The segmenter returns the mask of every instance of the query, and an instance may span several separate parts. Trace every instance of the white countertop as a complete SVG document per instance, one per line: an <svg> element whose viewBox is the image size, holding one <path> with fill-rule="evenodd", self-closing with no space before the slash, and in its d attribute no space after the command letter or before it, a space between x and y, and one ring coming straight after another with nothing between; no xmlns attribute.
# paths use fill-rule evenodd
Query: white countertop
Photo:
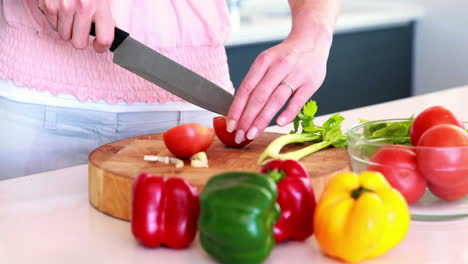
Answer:
<svg viewBox="0 0 468 264"><path fill-rule="evenodd" d="M217 263L206 255L196 240L188 250L172 250L164 248L148 249L137 244L130 233L130 224L103 214L94 209L88 202L87 184L87 165L74 167L0 182L0 263L11 264L33 263L40 264L84 263L143 264L163 263L174 264L188 263L192 264ZM431 264L452 263L468 263L468 217L453 220L435 221L411 221L409 233L400 244L383 256L364 263L394 264L409 263L427 263ZM344 124L345 128L355 124L361 118L374 119L406 117L421 111L426 107L438 104L449 106L465 120L468 120L467 102L468 86L342 112L346 120ZM276 246L265 264L280 263L339 263L321 254L314 236L304 242L288 242ZM269 129L273 131L287 132L291 127ZM328 117L323 116L316 119L319 124Z"/></svg>
<svg viewBox="0 0 468 264"><path fill-rule="evenodd" d="M384 0L345 0L335 29L335 34L372 29L384 28L394 26L407 24L413 21L420 19L424 13L422 6L416 4L403 1L399 2ZM231 46L261 42L282 40L290 33L291 21L289 10L282 5L278 5L278 8L254 7L250 9L256 9L255 12L241 11L241 22L239 27L234 29L226 46Z"/></svg>

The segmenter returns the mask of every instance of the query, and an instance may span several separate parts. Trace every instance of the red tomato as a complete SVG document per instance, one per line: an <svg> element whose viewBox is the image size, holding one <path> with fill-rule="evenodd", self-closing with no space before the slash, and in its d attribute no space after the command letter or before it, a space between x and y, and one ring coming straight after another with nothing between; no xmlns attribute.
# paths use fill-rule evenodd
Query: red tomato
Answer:
<svg viewBox="0 0 468 264"><path fill-rule="evenodd" d="M419 140L418 147L416 151L418 168L423 174L426 179L433 185L440 187L453 187L461 184L468 179L468 133L456 125L443 124L432 127L423 134Z"/></svg>
<svg viewBox="0 0 468 264"><path fill-rule="evenodd" d="M458 126L461 128L465 128L463 122L449 109L443 106L433 106L426 109L417 116L413 121L412 125L410 129L410 138L412 145L416 146L422 134L428 129L436 125L441 124L450 124Z"/></svg>
<svg viewBox="0 0 468 264"><path fill-rule="evenodd" d="M426 181L422 174L418 171L416 163L416 154L407 149L386 147L378 149L370 161L374 163L368 166L368 170L381 172L392 186L394 188L398 190L405 198L409 204L418 201L423 196L427 186Z"/></svg>
<svg viewBox="0 0 468 264"><path fill-rule="evenodd" d="M222 142L227 146L229 147L240 148L245 146L249 144L253 140L249 140L247 139L245 140L239 144L238 145L235 141L235 132L227 132L226 127L227 126L226 121L226 117L224 116L218 116L213 119L213 125L216 135L220 140Z"/></svg>
<svg viewBox="0 0 468 264"><path fill-rule="evenodd" d="M447 187L442 186L434 185L429 182L428 181L428 186L431 192L438 197L442 199L450 201L451 200L457 200L463 198L468 195L468 180L465 180L465 181L455 186L451 186Z"/></svg>
<svg viewBox="0 0 468 264"><path fill-rule="evenodd" d="M212 143L214 138L214 134L213 129L206 127L196 123L189 123L185 124L179 125L168 130L163 134L163 139L166 146L172 154L179 158L184 159L188 159L193 155L199 152L203 152L207 150Z"/></svg>
<svg viewBox="0 0 468 264"><path fill-rule="evenodd" d="M449 124L440 124L442 125L437 125L427 130L420 138L418 144L420 146L443 147L453 147L468 146L468 133L463 129L457 126Z"/></svg>

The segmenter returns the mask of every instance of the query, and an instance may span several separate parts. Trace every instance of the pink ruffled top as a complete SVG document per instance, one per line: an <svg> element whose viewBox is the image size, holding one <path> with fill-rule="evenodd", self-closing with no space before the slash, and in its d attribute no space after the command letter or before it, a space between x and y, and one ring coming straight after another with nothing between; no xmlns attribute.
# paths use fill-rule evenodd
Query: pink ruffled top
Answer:
<svg viewBox="0 0 468 264"><path fill-rule="evenodd" d="M112 52L101 54L95 53L91 45L85 50L75 50L69 42L62 41L50 27L37 6L38 0L0 0L0 79L13 80L16 85L43 91L47 90L54 95L63 94L70 94L75 96L81 101L91 100L95 102L102 99L111 104L123 101L129 104L136 102L151 103L164 103L168 101L183 101L177 97L112 63ZM157 50L233 93L234 89L230 80L224 44L228 37L230 29L228 11L224 0L112 0L112 13L118 27L130 33L132 37Z"/></svg>

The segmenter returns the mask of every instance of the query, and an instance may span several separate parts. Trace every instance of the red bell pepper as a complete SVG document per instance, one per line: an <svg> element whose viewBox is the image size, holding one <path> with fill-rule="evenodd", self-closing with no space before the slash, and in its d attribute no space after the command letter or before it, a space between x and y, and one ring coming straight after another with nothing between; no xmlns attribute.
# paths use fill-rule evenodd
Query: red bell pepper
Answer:
<svg viewBox="0 0 468 264"><path fill-rule="evenodd" d="M199 197L197 189L185 180L177 177L169 178L154 176L148 173L141 173L134 182L132 196L131 230L136 240L149 247L157 247L163 245L176 249L188 247L193 241L195 237L197 229L197 223L199 215Z"/></svg>
<svg viewBox="0 0 468 264"><path fill-rule="evenodd" d="M262 167L261 172L270 176L276 181L279 193L277 201L281 209L281 213L280 218L274 226L275 241L278 243L288 239L297 240L304 240L313 234L313 219L316 202L313 190L310 181L309 174L304 166L300 162L293 160L274 160L269 162Z"/></svg>

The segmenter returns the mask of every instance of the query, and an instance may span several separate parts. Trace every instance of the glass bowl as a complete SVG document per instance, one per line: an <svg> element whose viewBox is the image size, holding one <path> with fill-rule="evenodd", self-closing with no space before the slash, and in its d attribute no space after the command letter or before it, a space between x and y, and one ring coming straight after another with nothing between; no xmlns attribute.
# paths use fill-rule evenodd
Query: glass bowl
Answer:
<svg viewBox="0 0 468 264"><path fill-rule="evenodd" d="M382 148L401 149L409 150L416 154L417 161L423 160L422 157L426 160L427 166L418 166L420 171L426 179L439 179L439 182L448 182L446 179L462 183L468 186L468 146L458 147L420 147L411 145L407 136L403 136L408 130L410 126L409 119L398 119L387 119L363 122L352 127L347 130L348 142L348 151L351 161L353 171L357 173L374 168L379 168L380 171L399 169L394 166L390 167L387 165L371 161L376 151ZM424 196L415 203L410 204L410 211L414 219L431 220L437 220L468 216L468 196L452 201L448 201L441 199L436 196L428 189L426 189ZM390 128L400 131L401 137L370 136L374 131L384 127ZM464 127L468 127L467 122ZM408 168L404 168L407 170L412 171Z"/></svg>

